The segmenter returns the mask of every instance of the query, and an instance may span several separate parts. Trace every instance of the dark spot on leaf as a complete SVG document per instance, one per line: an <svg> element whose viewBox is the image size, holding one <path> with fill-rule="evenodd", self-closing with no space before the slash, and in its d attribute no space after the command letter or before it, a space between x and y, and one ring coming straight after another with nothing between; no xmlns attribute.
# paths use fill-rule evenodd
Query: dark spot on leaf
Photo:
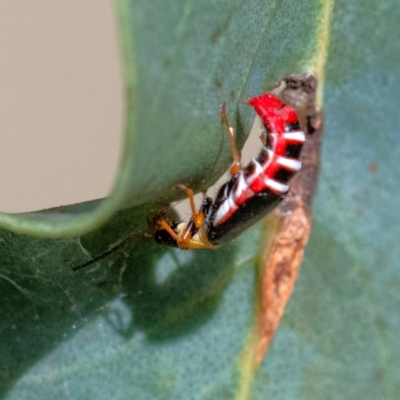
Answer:
<svg viewBox="0 0 400 400"><path fill-rule="evenodd" d="M373 380L377 383L379 383L383 381L384 377L384 370L382 368L378 368L380 369L375 370L373 374Z"/></svg>
<svg viewBox="0 0 400 400"><path fill-rule="evenodd" d="M370 162L369 167L368 166L370 172L376 172L377 170L377 164L374 160L373 162Z"/></svg>
<svg viewBox="0 0 400 400"><path fill-rule="evenodd" d="M227 29L229 25L230 21L232 17L232 11L228 13L227 12L226 18L223 24L215 29L211 36L211 43L215 43L218 39Z"/></svg>

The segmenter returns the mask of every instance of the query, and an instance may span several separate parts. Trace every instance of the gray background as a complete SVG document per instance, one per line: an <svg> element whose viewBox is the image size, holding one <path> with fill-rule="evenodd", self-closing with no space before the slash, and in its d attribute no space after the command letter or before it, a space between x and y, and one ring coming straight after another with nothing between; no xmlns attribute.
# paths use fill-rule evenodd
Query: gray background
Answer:
<svg viewBox="0 0 400 400"><path fill-rule="evenodd" d="M111 188L118 166L122 135L122 114L123 110L119 52L114 20L112 1L102 0L0 0L0 210L12 212L41 209L64 204L69 204L106 196Z"/></svg>

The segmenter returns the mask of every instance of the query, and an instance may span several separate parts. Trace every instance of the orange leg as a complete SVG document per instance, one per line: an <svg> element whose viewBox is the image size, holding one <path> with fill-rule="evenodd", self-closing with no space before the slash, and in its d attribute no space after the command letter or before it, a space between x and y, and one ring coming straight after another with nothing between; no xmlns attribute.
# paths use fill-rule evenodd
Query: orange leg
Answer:
<svg viewBox="0 0 400 400"><path fill-rule="evenodd" d="M186 228L183 232L176 233L166 221L162 219L158 223L158 227L167 231L172 238L176 241L179 248L184 250L197 249L212 249L218 247L217 245L214 245L209 242L206 234L202 227L200 228L199 233L199 240L193 240L189 232Z"/></svg>
<svg viewBox="0 0 400 400"><path fill-rule="evenodd" d="M185 190L189 199L192 213L193 220L196 227L197 228L199 228L203 226L204 222L204 216L203 212L196 212L194 200L194 195L193 190L182 184L177 187L181 190Z"/></svg>
<svg viewBox="0 0 400 400"><path fill-rule="evenodd" d="M230 126L226 113L226 103L224 102L221 107L221 122L225 124L227 128L227 133L228 133L233 161L230 170L231 175L234 175L238 173L242 168L241 164L241 160L239 152L237 149L235 140L234 131L233 127Z"/></svg>
<svg viewBox="0 0 400 400"><path fill-rule="evenodd" d="M161 219L158 223L159 227L167 231L173 239L177 242L179 241L179 238L177 234L176 233L167 222L163 219Z"/></svg>
<svg viewBox="0 0 400 400"><path fill-rule="evenodd" d="M182 184L177 187L182 190L185 190L189 199L192 213L192 218L195 225L198 230L199 238L201 240L192 241L192 233L187 224L184 230L176 235L176 233L173 237L177 242L179 248L183 249L206 248L214 248L215 246L211 244L208 240L207 235L203 229L204 223L204 215L202 211L196 212L194 200L194 195L193 190L189 188L185 185ZM178 240L174 238L178 236Z"/></svg>

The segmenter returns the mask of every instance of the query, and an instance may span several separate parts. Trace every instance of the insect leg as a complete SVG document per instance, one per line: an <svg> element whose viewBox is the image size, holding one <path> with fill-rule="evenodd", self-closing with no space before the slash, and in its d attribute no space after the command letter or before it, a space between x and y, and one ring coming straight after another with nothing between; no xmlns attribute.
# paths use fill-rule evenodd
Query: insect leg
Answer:
<svg viewBox="0 0 400 400"><path fill-rule="evenodd" d="M226 103L224 102L221 107L221 121L226 127L229 138L232 156L233 158L233 162L231 166L230 171L231 175L234 175L238 173L242 168L241 163L241 159L240 154L236 146L234 131L233 127L231 126L230 126L226 113Z"/></svg>

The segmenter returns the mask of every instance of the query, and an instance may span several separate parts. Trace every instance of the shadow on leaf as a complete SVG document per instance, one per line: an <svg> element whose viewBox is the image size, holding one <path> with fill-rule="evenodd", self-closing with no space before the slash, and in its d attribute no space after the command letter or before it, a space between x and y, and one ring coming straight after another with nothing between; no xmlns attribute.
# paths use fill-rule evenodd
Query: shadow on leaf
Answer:
<svg viewBox="0 0 400 400"><path fill-rule="evenodd" d="M0 338L2 345L0 352L0 397L4 396L16 383L20 377L36 363L54 352L60 344L72 338L98 317L103 317L124 340L129 340L135 332L144 332L150 341L170 340L194 331L210 318L221 300L223 293L233 274L234 248L223 248L213 251L184 252L159 246L151 239L135 239L125 247L87 268L74 273L71 269L71 262L77 263L82 257L80 244L75 240L55 240L30 238L2 231L2 240L15 246L15 251L9 248L3 253L0 286L3 303L0 309ZM128 325L123 326L117 309L111 307L118 299L131 313L132 317ZM97 341L95 333L92 341Z"/></svg>

